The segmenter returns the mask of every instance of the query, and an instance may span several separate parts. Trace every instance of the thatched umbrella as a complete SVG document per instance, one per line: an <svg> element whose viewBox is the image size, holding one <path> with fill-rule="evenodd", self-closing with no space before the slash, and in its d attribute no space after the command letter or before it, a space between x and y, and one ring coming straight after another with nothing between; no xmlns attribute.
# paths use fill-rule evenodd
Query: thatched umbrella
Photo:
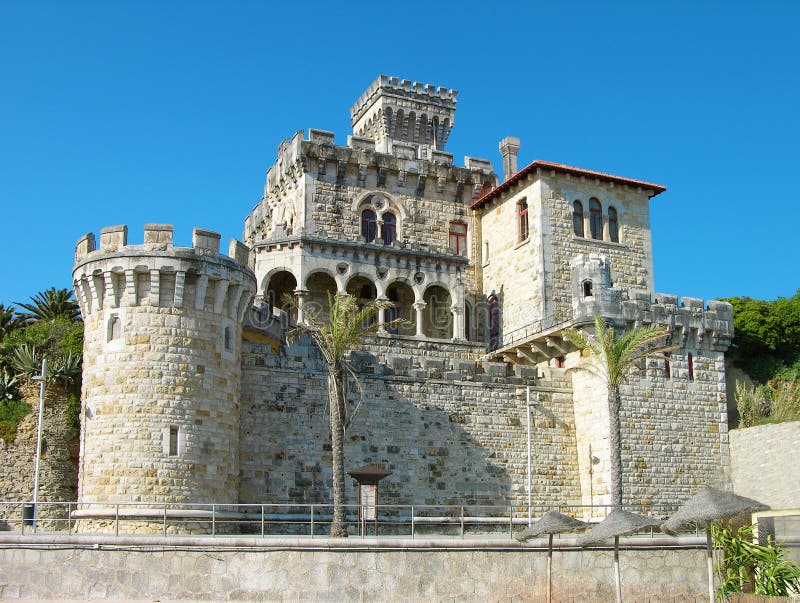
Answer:
<svg viewBox="0 0 800 603"><path fill-rule="evenodd" d="M728 492L710 488L700 492L685 502L677 512L661 526L662 531L673 536L679 531L687 528L704 527L706 531L707 543L707 559L709 599L711 603L715 602L711 530L711 524L715 521L736 517L744 514L766 510L770 507L757 501Z"/></svg>
<svg viewBox="0 0 800 603"><path fill-rule="evenodd" d="M515 538L521 542L542 535L548 535L547 580L547 602L551 603L551 575L553 534L578 531L586 528L589 524L566 515L554 510L550 510L543 515L540 519L515 535Z"/></svg>
<svg viewBox="0 0 800 603"><path fill-rule="evenodd" d="M656 528L660 526L661 521L625 511L616 507L606 518L585 534L578 538L578 544L583 547L598 543L613 537L614 541L614 566L616 586L616 603L621 603L622 599L621 592L621 582L619 564L619 536L639 532L649 528Z"/></svg>

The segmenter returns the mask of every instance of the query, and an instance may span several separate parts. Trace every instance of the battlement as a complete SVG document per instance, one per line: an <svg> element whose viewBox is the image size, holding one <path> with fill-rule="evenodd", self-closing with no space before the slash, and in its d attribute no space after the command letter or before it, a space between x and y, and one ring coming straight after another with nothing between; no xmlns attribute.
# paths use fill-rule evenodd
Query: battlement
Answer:
<svg viewBox="0 0 800 603"><path fill-rule="evenodd" d="M99 249L94 233L88 233L79 239L76 245L73 284L84 318L99 310L141 306L183 308L208 311L229 316L239 324L256 290L255 276L249 266L250 248L235 239L231 239L228 256L220 255L220 234L213 231L194 228L191 247L173 246L173 226L163 224L147 224L144 228L144 243L136 245L128 244L128 226L119 225L101 228Z"/></svg>
<svg viewBox="0 0 800 603"><path fill-rule="evenodd" d="M576 256L571 262L572 278L573 316L577 324L591 324L597 314L620 326L662 325L669 330L676 346L709 347L714 350L726 351L734 335L732 306L726 302L710 300L706 303L700 298L682 297L672 294L658 293L652 294L647 291L626 291L612 286L609 259L597 254Z"/></svg>
<svg viewBox="0 0 800 603"><path fill-rule="evenodd" d="M90 232L84 235L76 242L75 259L76 265L94 254L156 251L191 252L197 255L220 255L220 242L221 236L218 232L197 228L193 228L192 247L173 247L173 226L169 224L145 224L143 245L128 245L128 229L126 225L118 225L105 227L100 230L100 247L97 247L95 234ZM228 257L243 267L249 267L249 248L238 240L231 238L228 249Z"/></svg>
<svg viewBox="0 0 800 603"><path fill-rule="evenodd" d="M381 93L388 94L394 94L399 96L414 97L438 104L447 105L454 108L457 101L458 92L454 89L417 82L384 75L379 75L350 109L352 121L354 125L374 101L374 97Z"/></svg>

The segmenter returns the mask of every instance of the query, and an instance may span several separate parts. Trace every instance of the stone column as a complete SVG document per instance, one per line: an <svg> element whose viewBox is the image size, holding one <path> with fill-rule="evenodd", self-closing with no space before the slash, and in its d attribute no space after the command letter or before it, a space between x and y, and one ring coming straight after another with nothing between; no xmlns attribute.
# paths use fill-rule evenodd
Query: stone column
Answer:
<svg viewBox="0 0 800 603"><path fill-rule="evenodd" d="M294 292L297 302L297 318L296 320L297 324L304 324L303 307L310 291L302 289L296 289Z"/></svg>
<svg viewBox="0 0 800 603"><path fill-rule="evenodd" d="M423 301L416 301L413 305L416 311L416 337L424 337L423 320L423 311L427 304Z"/></svg>
<svg viewBox="0 0 800 603"><path fill-rule="evenodd" d="M464 317L464 307L455 304L450 307L453 319L453 340L465 340Z"/></svg>
<svg viewBox="0 0 800 603"><path fill-rule="evenodd" d="M378 334L383 335L388 335L388 332L385 327L385 308L381 307L378 312ZM383 302L389 302L388 298L382 296L376 297L376 301Z"/></svg>

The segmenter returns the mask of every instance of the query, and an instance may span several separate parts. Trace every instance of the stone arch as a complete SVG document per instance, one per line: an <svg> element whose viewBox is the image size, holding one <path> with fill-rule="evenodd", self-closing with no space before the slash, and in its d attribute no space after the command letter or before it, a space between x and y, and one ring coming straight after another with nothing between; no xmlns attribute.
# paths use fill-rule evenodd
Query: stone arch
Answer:
<svg viewBox="0 0 800 603"><path fill-rule="evenodd" d="M273 314L278 315L284 315L292 320L296 320L296 309L291 306L286 300L286 296L294 296L297 285L297 279L293 273L284 269L279 269L274 271L266 277L265 298L268 307Z"/></svg>
<svg viewBox="0 0 800 603"><path fill-rule="evenodd" d="M392 308L387 309L385 313L386 318L386 322L398 321L396 324L387 327L388 333L395 334L413 336L416 332L416 312L414 306L416 295L411 284L407 279L400 278L394 280L387 285L385 297L394 304Z"/></svg>
<svg viewBox="0 0 800 603"><path fill-rule="evenodd" d="M372 301L377 298L377 290L374 279L362 273L355 273L348 281L346 287L346 293L356 298L361 303Z"/></svg>
<svg viewBox="0 0 800 603"><path fill-rule="evenodd" d="M423 301L426 305L423 312L423 332L425 336L436 339L451 339L453 335L452 298L450 291L440 283L433 283L426 287L423 293Z"/></svg>
<svg viewBox="0 0 800 603"><path fill-rule="evenodd" d="M307 292L304 304L304 312L321 317L327 317L330 310L328 293L337 294L338 288L335 277L327 270L323 269L318 269L309 273L306 278L304 288Z"/></svg>

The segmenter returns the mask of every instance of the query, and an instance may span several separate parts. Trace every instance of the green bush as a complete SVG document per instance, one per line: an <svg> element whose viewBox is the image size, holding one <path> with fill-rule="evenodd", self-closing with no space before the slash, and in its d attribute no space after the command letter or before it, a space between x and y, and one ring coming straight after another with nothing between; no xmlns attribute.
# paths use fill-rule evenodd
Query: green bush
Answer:
<svg viewBox="0 0 800 603"><path fill-rule="evenodd" d="M80 431L80 421L81 403L78 394L72 392L67 396L66 419L67 425L77 431Z"/></svg>
<svg viewBox="0 0 800 603"><path fill-rule="evenodd" d="M6 442L13 442L16 436L17 429L19 422L31 411L31 406L23 401L13 400L4 400L0 401L0 438Z"/></svg>

